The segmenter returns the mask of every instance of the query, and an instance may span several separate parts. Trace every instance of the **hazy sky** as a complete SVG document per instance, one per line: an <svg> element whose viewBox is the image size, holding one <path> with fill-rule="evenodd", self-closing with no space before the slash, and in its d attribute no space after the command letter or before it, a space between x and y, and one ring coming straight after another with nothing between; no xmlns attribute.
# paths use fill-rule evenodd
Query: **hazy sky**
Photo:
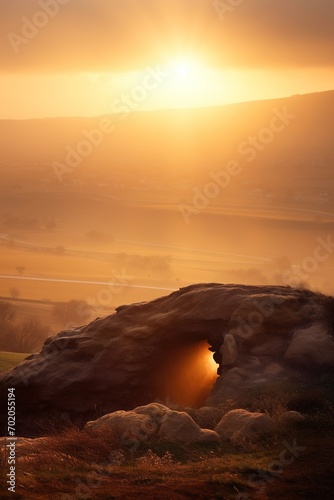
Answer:
<svg viewBox="0 0 334 500"><path fill-rule="evenodd" d="M302 93L333 88L334 74L334 0L84 0L0 0L0 56L1 64L0 87L2 99L0 117L27 117L34 116L110 113L114 101L141 85L147 75L147 68L161 68L164 74L157 88L149 92L136 108L145 109L175 106L200 106Z"/></svg>

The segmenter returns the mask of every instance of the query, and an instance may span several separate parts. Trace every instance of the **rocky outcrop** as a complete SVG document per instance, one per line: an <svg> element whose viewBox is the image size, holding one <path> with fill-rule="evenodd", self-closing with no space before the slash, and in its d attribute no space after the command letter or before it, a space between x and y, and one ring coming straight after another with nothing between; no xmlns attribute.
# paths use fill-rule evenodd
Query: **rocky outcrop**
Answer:
<svg viewBox="0 0 334 500"><path fill-rule="evenodd" d="M99 318L88 325L61 333L46 341L40 353L31 356L18 366L0 378L0 393L2 401L6 401L8 387L14 387L16 392L18 427L21 434L32 435L56 420L71 421L79 425L99 416L119 410L130 410L158 399L165 401L169 396L165 381L172 380L175 386L182 383L183 372L177 373L186 351L206 341L214 355L219 376L213 388L196 382L199 388L199 406L203 406L207 397L207 406L215 406L240 390L290 377L296 374L311 374L317 370L330 371L334 368L333 311L333 299L305 290L283 287L201 284L187 287L154 301L119 307L116 313L105 318ZM187 374L187 385L191 379L201 382L205 378L206 363ZM184 364L189 363L189 357L184 357Z"/></svg>

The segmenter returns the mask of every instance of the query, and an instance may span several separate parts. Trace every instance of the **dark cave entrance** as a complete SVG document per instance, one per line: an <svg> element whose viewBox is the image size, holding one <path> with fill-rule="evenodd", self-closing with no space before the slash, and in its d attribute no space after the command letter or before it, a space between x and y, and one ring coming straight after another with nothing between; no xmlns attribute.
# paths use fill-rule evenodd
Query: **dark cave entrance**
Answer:
<svg viewBox="0 0 334 500"><path fill-rule="evenodd" d="M209 342L204 341L185 344L170 352L161 360L157 369L158 375L156 379L157 398L162 402L192 407L200 407L205 405L205 401L209 396L218 377L217 373L219 366L214 359L214 355L210 348Z"/></svg>

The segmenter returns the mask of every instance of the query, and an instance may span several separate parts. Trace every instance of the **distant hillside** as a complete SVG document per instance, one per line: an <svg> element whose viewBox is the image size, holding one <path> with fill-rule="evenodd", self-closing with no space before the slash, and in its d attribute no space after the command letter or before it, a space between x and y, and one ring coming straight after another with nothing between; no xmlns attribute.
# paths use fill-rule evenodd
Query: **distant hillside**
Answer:
<svg viewBox="0 0 334 500"><path fill-rule="evenodd" d="M310 95L299 95L281 99L236 104L213 108L206 108L187 110L174 110L134 113L127 116L111 115L110 118L115 126L115 132L105 136L102 145L95 148L88 161L102 160L102 165L109 166L114 163L133 164L151 164L171 166L200 166L216 164L235 158L240 144L248 140L248 136L256 136L264 128L268 127L275 114L275 109L283 113L285 108L287 113L295 116L290 125L282 132L275 132L275 138L261 153L261 162L281 161L289 159L298 162L321 158L327 162L334 159L334 143L332 139L332 133L334 126L334 90ZM4 167L13 162L27 165L45 163L51 160L63 161L67 144L75 147L79 141L85 139L82 131L98 127L103 117L92 118L65 118L13 121L0 121L1 166ZM247 155L243 154L239 159L247 161Z"/></svg>

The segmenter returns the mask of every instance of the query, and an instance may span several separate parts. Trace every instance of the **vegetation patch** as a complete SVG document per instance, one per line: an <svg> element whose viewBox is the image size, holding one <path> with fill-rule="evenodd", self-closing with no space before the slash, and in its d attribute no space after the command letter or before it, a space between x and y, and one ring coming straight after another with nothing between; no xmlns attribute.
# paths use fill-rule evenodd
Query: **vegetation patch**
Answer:
<svg viewBox="0 0 334 500"><path fill-rule="evenodd" d="M29 354L25 353L4 352L0 352L0 373L5 372L13 368L24 360Z"/></svg>

